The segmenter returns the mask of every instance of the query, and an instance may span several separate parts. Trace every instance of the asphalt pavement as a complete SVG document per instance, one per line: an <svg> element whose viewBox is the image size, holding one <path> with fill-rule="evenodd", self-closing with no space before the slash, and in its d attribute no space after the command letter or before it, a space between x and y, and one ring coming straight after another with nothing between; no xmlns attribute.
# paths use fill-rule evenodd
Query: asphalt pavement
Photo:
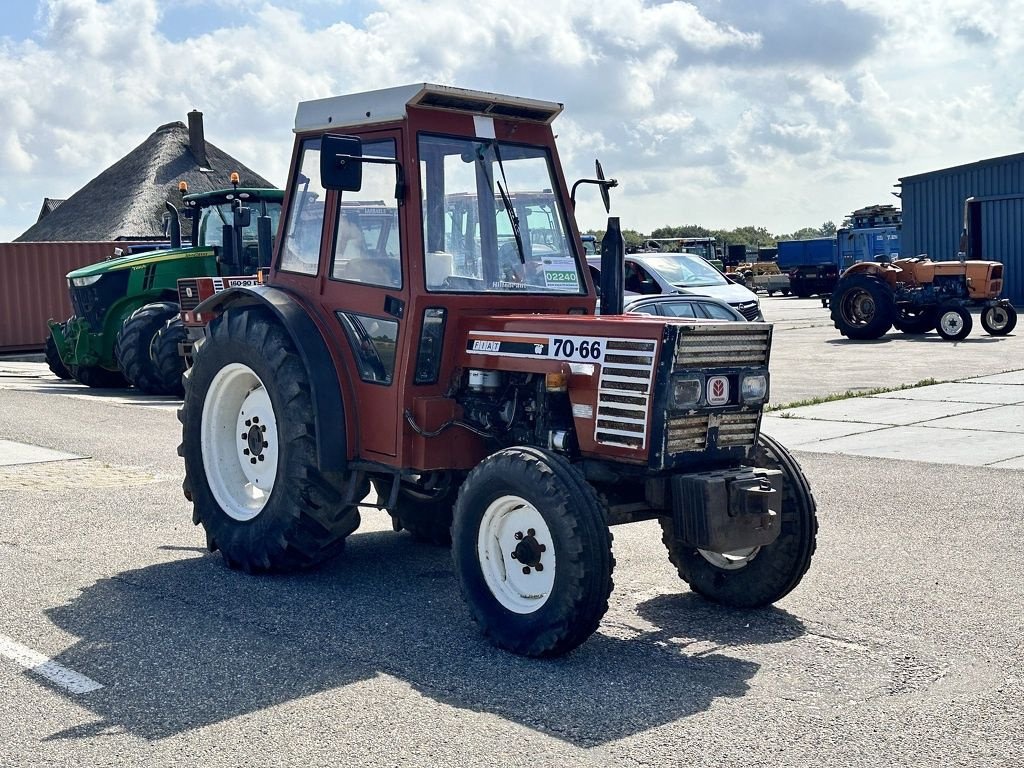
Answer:
<svg viewBox="0 0 1024 768"><path fill-rule="evenodd" d="M448 552L391 532L387 515L367 508L342 557L311 573L265 578L236 573L211 554L182 494L175 401L118 390L103 393L54 379L40 364L0 361L0 740L0 766L165 766L452 765L465 766L1017 766L1024 707L1024 560L1014 542L1024 534L1020 497L1024 396L1018 336L951 343L891 334L878 344L855 344L839 338L818 305L777 297L764 305L775 325L771 402L780 404L852 390L903 386L931 378L940 384L770 412L763 427L795 452L817 498L820 529L812 568L795 591L767 611L731 611L709 604L688 591L667 561L656 522L615 527L615 587L608 612L595 636L568 657L551 661L521 659L495 649L479 634L458 594Z"/></svg>

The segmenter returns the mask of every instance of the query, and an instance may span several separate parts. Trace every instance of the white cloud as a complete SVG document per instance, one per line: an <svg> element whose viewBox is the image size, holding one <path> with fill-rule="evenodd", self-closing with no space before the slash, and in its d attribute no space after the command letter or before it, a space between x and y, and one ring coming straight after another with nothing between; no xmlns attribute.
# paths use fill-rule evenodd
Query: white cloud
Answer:
<svg viewBox="0 0 1024 768"><path fill-rule="evenodd" d="M194 107L204 112L208 139L277 183L283 182L290 157L292 122L298 100L425 80L560 101L567 109L554 125L569 179L592 174L595 155L623 184L612 196L626 227L643 230L683 221L721 227L755 223L780 232L841 217L855 207L885 198L897 176L1022 150L1024 0L921 0L915 3L866 0L765 0L755 5L734 0L610 0L592 8L572 0L478 0L470 12L461 0L381 0L374 5L273 0L250 5L174 3L167 0L48 0L40 5L39 32L31 41L0 40L0 164L6 201L0 205L0 237L14 237L33 223L43 196L66 197L137 145L160 124L181 119ZM584 227L601 225L604 213L595 196L582 192L578 214ZM195 17L196 33L181 33L182 13ZM207 24L203 8L214 8L225 24ZM363 19L352 15L354 6L372 8Z"/></svg>

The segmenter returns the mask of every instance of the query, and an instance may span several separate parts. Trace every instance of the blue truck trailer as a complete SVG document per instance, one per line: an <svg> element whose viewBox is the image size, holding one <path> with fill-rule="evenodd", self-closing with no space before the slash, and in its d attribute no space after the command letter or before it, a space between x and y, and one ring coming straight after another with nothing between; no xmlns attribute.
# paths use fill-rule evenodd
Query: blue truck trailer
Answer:
<svg viewBox="0 0 1024 768"><path fill-rule="evenodd" d="M837 231L836 237L818 238L803 240L782 241L778 243L778 267L789 276L791 290L796 296L807 297L814 295L829 296L843 271L854 264L863 261L888 262L900 256L901 211L889 205L876 205L854 211L849 217L845 226Z"/></svg>

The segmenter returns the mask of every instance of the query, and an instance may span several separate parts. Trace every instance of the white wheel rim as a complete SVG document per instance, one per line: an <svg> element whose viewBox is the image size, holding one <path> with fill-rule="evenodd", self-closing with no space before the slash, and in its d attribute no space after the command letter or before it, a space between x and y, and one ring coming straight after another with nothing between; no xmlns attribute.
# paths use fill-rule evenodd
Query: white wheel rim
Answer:
<svg viewBox="0 0 1024 768"><path fill-rule="evenodd" d="M1008 323L1010 314L1003 309L998 307L989 311L988 319L989 325L995 330L1002 330Z"/></svg>
<svg viewBox="0 0 1024 768"><path fill-rule="evenodd" d="M516 614L528 614L539 610L548 600L553 590L556 571L555 551L550 531L541 513L530 503L518 496L503 496L491 503L483 515L478 534L477 555L485 582L493 595L503 607Z"/></svg>
<svg viewBox="0 0 1024 768"><path fill-rule="evenodd" d="M278 468L279 444L276 417L267 391L259 377L247 366L233 362L218 371L211 383L203 405L201 425L201 439L203 462L207 480L214 498L228 516L242 522L252 520L261 512L272 492Z"/></svg>
<svg viewBox="0 0 1024 768"><path fill-rule="evenodd" d="M725 553L719 553L701 549L697 550L708 562L717 567L726 570L737 570L744 567L755 558L761 547L753 547L733 551Z"/></svg>
<svg viewBox="0 0 1024 768"><path fill-rule="evenodd" d="M964 325L963 319L958 312L947 312L942 315L941 322L943 328L949 335L954 335L960 332Z"/></svg>

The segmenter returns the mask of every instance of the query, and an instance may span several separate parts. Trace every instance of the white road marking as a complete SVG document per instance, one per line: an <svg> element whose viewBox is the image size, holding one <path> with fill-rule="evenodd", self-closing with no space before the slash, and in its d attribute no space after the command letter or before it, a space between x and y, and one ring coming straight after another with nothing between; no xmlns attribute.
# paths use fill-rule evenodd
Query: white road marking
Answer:
<svg viewBox="0 0 1024 768"><path fill-rule="evenodd" d="M32 649L18 643L6 636L0 634L0 655L9 659L72 693L87 693L103 688L101 684L54 661Z"/></svg>

